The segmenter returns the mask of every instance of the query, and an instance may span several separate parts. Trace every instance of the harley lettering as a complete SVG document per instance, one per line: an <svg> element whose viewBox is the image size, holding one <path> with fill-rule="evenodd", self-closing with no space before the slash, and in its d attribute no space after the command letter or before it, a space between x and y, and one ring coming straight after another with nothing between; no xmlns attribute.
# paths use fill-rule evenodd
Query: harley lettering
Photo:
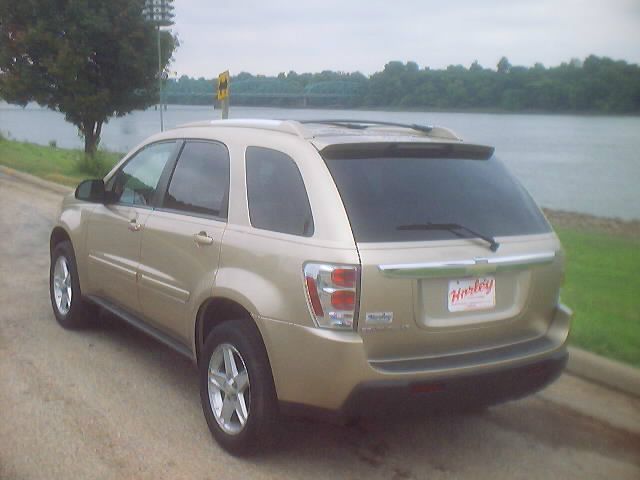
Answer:
<svg viewBox="0 0 640 480"><path fill-rule="evenodd" d="M494 283L494 279L486 279L482 280L476 279L473 285L465 288L459 288L450 292L451 300L452 305L468 296L476 295L480 293L486 295L490 294L493 288Z"/></svg>
<svg viewBox="0 0 640 480"><path fill-rule="evenodd" d="M454 280L449 283L448 298L448 303L449 311L465 311L491 308L495 307L495 277L485 277L483 278Z"/></svg>

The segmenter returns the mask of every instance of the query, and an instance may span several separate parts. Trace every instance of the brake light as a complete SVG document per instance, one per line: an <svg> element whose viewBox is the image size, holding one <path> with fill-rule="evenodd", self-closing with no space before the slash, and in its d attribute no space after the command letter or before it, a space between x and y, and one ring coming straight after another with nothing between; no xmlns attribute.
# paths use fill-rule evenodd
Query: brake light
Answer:
<svg viewBox="0 0 640 480"><path fill-rule="evenodd" d="M355 305L355 292L343 290L339 290L331 293L331 302L332 306L338 310L352 310Z"/></svg>
<svg viewBox="0 0 640 480"><path fill-rule="evenodd" d="M357 289L359 274L358 266L348 266L327 264L307 263L304 267L305 284L309 308L317 326L322 328L343 329L354 329L357 315Z"/></svg>
<svg viewBox="0 0 640 480"><path fill-rule="evenodd" d="M356 270L352 268L335 268L331 273L331 279L333 284L344 287L353 288L355 287L356 279Z"/></svg>

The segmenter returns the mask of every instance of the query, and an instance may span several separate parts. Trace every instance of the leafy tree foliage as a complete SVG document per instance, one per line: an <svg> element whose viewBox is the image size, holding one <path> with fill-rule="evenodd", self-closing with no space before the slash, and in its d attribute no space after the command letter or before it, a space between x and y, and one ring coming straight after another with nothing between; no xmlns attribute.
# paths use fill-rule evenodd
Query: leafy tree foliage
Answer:
<svg viewBox="0 0 640 480"><path fill-rule="evenodd" d="M94 154L100 139L102 126L110 117L123 115L135 109L145 108L155 103L158 97L157 80L158 62L156 33L154 27L143 19L142 12L143 0L0 0L0 97L10 102L24 105L31 101L64 113L67 120L77 126L85 141L85 153ZM178 41L167 32L162 32L162 65L166 66Z"/></svg>
<svg viewBox="0 0 640 480"><path fill-rule="evenodd" d="M591 55L583 61L573 59L556 67L545 68L540 62L529 68L511 65L506 57L501 58L495 69L483 68L476 60L467 68L461 65L452 65L442 70L422 69L414 62L405 63L394 61L387 63L383 70L367 77L360 73L324 72L299 74L292 71L273 77L255 76L244 71L231 79L232 104L270 105L281 106L299 105L306 96L308 106L325 106L421 109L443 109L571 112L640 113L640 66ZM214 102L215 80L195 79L184 76L168 85L169 102L209 104Z"/></svg>

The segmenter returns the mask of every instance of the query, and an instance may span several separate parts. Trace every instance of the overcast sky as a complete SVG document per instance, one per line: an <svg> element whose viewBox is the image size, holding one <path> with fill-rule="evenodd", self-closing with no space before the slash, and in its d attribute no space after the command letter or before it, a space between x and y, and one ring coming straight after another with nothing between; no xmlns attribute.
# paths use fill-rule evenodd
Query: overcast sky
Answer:
<svg viewBox="0 0 640 480"><path fill-rule="evenodd" d="M172 70L181 75L212 77L228 68L232 75L242 71L271 75L292 70L300 73L326 70L355 71L370 74L381 70L389 60L416 61L420 67L443 68L450 64L470 65L476 58L482 66L494 68L500 57L505 54L513 65L531 65L540 61L546 66L557 65L574 57L582 58L592 53L640 64L640 0L322 0L174 0L176 19L172 30L178 34L181 44L176 53Z"/></svg>

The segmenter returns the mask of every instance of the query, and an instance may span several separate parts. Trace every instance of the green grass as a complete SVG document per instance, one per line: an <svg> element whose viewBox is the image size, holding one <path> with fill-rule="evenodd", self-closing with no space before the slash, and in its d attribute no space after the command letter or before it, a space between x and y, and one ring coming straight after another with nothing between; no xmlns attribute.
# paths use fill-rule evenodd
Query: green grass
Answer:
<svg viewBox="0 0 640 480"><path fill-rule="evenodd" d="M55 182L75 187L82 179L103 177L123 155L104 151L99 151L94 158L85 156L83 151L58 148L8 140L0 137L0 164Z"/></svg>
<svg viewBox="0 0 640 480"><path fill-rule="evenodd" d="M640 367L640 239L629 238L601 233L557 228L557 232L564 246L567 256L566 280L562 290L562 301L572 308L575 314L571 342L575 345L585 349L635 366Z"/></svg>
<svg viewBox="0 0 640 480"><path fill-rule="evenodd" d="M567 254L567 266L566 281L562 291L562 300L575 311L571 342L575 345L590 351L640 367L640 239L566 228L557 225L556 228ZM73 186L85 178L100 177L118 161L122 155L108 152L99 152L97 160L87 159L81 151L42 146L3 139L0 136L0 164L60 183Z"/></svg>

